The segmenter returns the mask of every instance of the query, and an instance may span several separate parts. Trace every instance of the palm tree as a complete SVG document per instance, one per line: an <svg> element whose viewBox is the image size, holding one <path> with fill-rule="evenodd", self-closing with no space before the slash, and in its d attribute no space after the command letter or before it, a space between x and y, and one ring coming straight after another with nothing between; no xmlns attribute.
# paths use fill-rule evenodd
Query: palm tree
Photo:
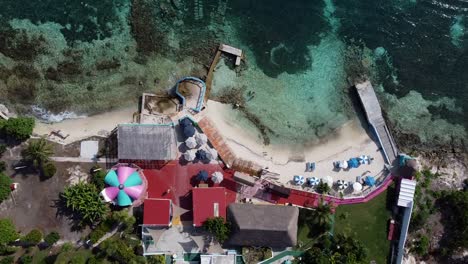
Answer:
<svg viewBox="0 0 468 264"><path fill-rule="evenodd" d="M24 160L32 163L35 168L42 168L43 165L48 162L53 154L53 150L52 145L48 144L45 138L40 138L39 140L29 141L26 147L23 149L22 154Z"/></svg>
<svg viewBox="0 0 468 264"><path fill-rule="evenodd" d="M317 228L323 229L322 231L324 232L328 230L331 224L331 220L332 208L330 204L323 203L323 199L315 209L311 215L311 220L310 218L311 223L315 225L315 228L319 227Z"/></svg>

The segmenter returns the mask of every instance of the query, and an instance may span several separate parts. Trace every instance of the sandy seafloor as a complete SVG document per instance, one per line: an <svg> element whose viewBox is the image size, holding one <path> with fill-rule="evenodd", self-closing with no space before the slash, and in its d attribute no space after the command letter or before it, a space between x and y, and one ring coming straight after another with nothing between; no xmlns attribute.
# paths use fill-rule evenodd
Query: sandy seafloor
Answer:
<svg viewBox="0 0 468 264"><path fill-rule="evenodd" d="M467 64L466 34L467 6L462 0L447 8L423 1L339 1L328 0L313 2L304 0L284 1L275 0L266 5L260 1L201 0L113 1L45 1L33 6L27 1L3 0L4 11L0 11L2 25L0 47L0 101L19 112L30 113L53 122L134 106L142 92L169 89L180 77L189 75L203 77L217 43L224 42L243 49L247 58L239 73L235 73L230 60L222 60L217 67L213 84L213 98L233 88L238 89L246 99L246 110L257 117L268 130L272 147L289 145L292 150L318 143L356 121L356 112L349 95L349 77L360 67L371 78L389 119L398 131L416 136L423 142L447 143L466 138L467 72L462 70ZM254 134L257 126L241 115L233 121L228 110L225 119Z"/></svg>

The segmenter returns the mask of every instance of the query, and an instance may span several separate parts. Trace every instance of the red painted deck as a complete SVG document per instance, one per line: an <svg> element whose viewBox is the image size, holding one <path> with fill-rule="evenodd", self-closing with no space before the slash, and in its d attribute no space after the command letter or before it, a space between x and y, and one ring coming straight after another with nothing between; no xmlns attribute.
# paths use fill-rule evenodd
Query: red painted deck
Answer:
<svg viewBox="0 0 468 264"><path fill-rule="evenodd" d="M196 163L182 164L178 161L172 161L160 169L143 170L148 182L148 198L160 198L171 199L175 205L190 211L192 210L192 195L191 191L198 183L196 176L200 170L206 170L210 176L216 171L222 172L224 176L224 180L219 184L214 184L209 180L208 182L209 186L217 186L226 188L226 203L227 205L236 201L237 189L237 185L232 179L233 171L229 170L223 170L223 166L216 164L210 164ZM183 220L192 220L192 212L183 215Z"/></svg>

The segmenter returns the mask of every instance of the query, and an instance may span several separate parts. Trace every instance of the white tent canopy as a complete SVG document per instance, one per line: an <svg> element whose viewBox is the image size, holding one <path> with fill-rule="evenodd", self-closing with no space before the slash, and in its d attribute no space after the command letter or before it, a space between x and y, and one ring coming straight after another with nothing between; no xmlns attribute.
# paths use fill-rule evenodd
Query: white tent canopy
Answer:
<svg viewBox="0 0 468 264"><path fill-rule="evenodd" d="M211 178L214 183L218 184L222 182L223 178L223 174L221 172L217 171L213 173Z"/></svg>
<svg viewBox="0 0 468 264"><path fill-rule="evenodd" d="M186 146L190 149L195 148L197 146L197 142L195 138L193 137L189 137L185 142Z"/></svg>
<svg viewBox="0 0 468 264"><path fill-rule="evenodd" d="M189 161L193 161L195 159L196 155L196 151L194 150L189 150L183 154L185 160Z"/></svg>
<svg viewBox="0 0 468 264"><path fill-rule="evenodd" d="M203 145L207 143L208 140L206 135L202 133L197 133L195 136L196 141L199 145Z"/></svg>

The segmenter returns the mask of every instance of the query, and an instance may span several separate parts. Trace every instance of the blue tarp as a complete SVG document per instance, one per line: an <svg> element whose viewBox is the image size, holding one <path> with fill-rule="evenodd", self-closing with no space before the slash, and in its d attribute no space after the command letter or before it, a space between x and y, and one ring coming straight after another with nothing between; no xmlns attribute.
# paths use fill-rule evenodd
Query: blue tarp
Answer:
<svg viewBox="0 0 468 264"><path fill-rule="evenodd" d="M365 184L369 186L374 186L375 184L375 178L372 176L367 176L365 180Z"/></svg>
<svg viewBox="0 0 468 264"><path fill-rule="evenodd" d="M359 160L356 158L351 158L348 162L348 168L358 168L360 164L359 165Z"/></svg>
<svg viewBox="0 0 468 264"><path fill-rule="evenodd" d="M197 176L197 180L200 181L207 181L209 176L207 171L203 170L199 172Z"/></svg>

